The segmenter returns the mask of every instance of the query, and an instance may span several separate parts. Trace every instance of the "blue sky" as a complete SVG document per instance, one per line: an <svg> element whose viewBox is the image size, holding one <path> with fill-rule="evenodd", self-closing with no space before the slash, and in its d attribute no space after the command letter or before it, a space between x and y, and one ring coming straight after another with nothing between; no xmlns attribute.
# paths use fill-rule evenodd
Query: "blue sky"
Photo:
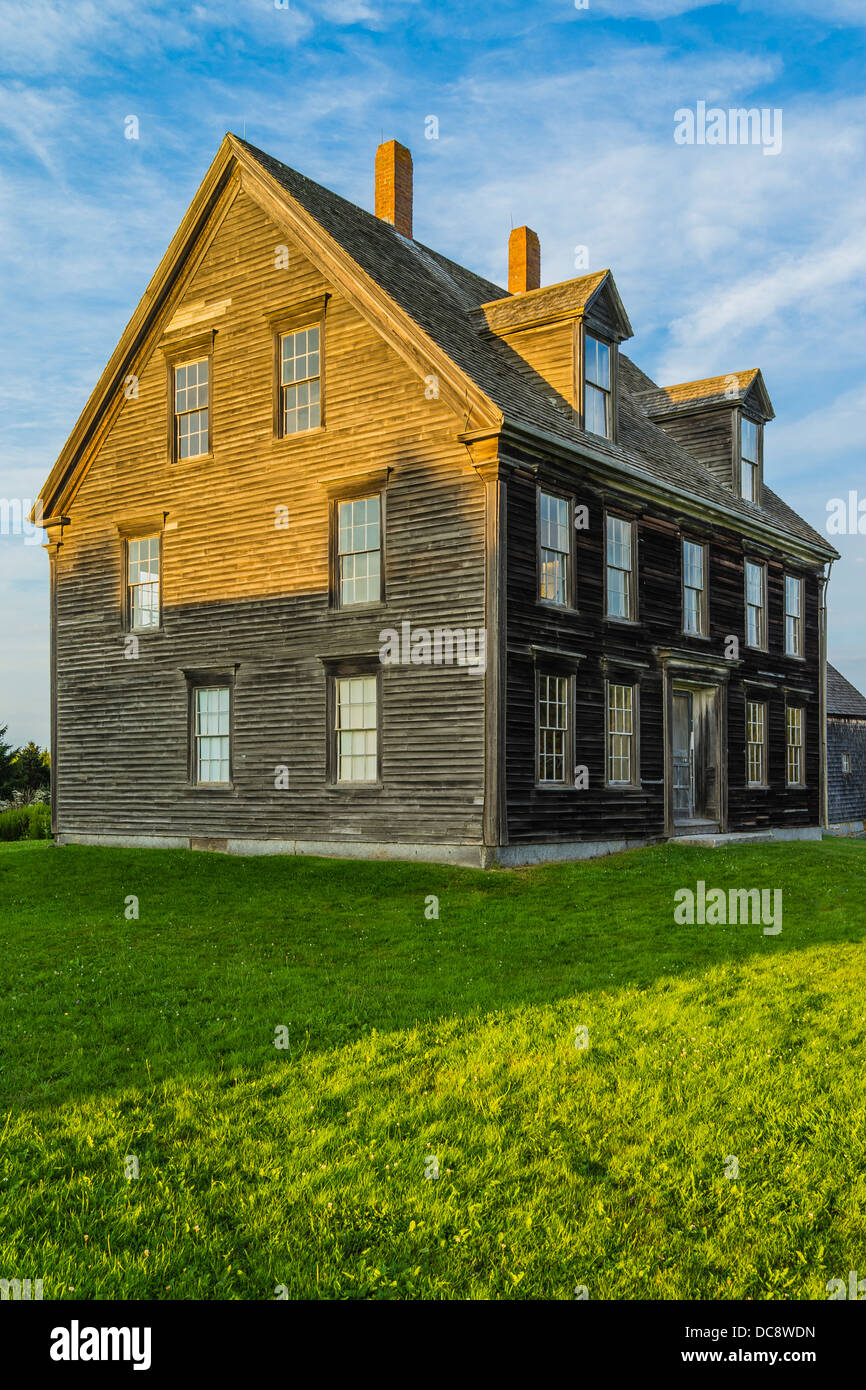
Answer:
<svg viewBox="0 0 866 1390"><path fill-rule="evenodd" d="M416 237L502 284L509 226L528 222L541 235L543 283L571 277L576 245L588 247L590 269L611 266L636 333L627 351L662 384L760 365L778 415L766 432L766 480L819 529L826 529L827 502L854 489L865 501L866 337L866 0L748 0L726 5L674 0L558 0L462 4L389 0L214 0L194 5L144 0L21 0L0 8L0 264L4 328L0 338L0 498L34 499L227 129L231 129L361 205L370 207L374 150L382 136L409 144L415 161ZM48 739L47 558L20 536L0 536L0 718L15 741ZM832 538L842 553L831 586L830 659L866 690L866 534ZM674 143L674 112L698 103L782 109L783 150L775 158L752 146L680 146ZM123 138L128 115L139 117L140 139ZM425 118L438 117L439 139L425 139Z"/></svg>

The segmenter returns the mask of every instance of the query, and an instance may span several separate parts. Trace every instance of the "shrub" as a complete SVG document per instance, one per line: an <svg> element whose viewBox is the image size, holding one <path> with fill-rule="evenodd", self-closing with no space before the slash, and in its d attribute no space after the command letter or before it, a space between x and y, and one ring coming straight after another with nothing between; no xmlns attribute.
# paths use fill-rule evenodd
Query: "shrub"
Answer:
<svg viewBox="0 0 866 1390"><path fill-rule="evenodd" d="M34 805L14 807L0 811L0 841L47 839L51 837L50 820L50 809L47 805L35 804Z"/></svg>

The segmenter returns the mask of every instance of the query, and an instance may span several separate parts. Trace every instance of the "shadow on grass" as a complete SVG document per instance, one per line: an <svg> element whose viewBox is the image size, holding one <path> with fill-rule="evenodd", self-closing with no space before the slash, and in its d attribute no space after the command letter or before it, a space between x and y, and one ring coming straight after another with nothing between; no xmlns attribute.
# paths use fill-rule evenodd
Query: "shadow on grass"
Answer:
<svg viewBox="0 0 866 1390"><path fill-rule="evenodd" d="M220 1075L228 1086L240 1077L263 1073L274 1060L275 1029L285 1028L291 1058L347 1045L365 1036L547 1004L594 991L647 990L756 957L779 958L813 946L861 941L866 923L866 845L834 840L821 843L738 846L715 851L667 845L577 864L490 873L425 864L355 862L297 857L246 859L179 851L127 850L71 846L0 856L0 914L5 944L0 992L4 1039L0 1057L0 1106L36 1108L171 1078ZM673 923L674 892L700 880L720 888L782 888L783 933L766 937L760 926L680 926Z"/></svg>

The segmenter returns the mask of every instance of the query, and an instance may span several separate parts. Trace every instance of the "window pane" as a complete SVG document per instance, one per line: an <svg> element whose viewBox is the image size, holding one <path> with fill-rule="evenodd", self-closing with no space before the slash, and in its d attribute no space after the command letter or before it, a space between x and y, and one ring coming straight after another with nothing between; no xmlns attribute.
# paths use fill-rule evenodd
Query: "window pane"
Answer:
<svg viewBox="0 0 866 1390"><path fill-rule="evenodd" d="M346 605L378 601L381 596L381 555L380 496L376 496L339 503L337 515L340 604Z"/></svg>
<svg viewBox="0 0 866 1390"><path fill-rule="evenodd" d="M227 783L230 779L230 726L229 722L230 694L228 687L201 687L194 691L196 761L196 779L202 783Z"/></svg>
<svg viewBox="0 0 866 1390"><path fill-rule="evenodd" d="M281 344L282 425L284 434L290 434L318 427L321 422L320 379L320 331L318 325L282 335Z"/></svg>
<svg viewBox="0 0 866 1390"><path fill-rule="evenodd" d="M630 523L618 517L608 516L606 549L607 563L607 611L609 615L628 619L632 617L632 528Z"/></svg>
<svg viewBox="0 0 866 1390"><path fill-rule="evenodd" d="M748 781L753 784L763 785L765 781L765 742L766 706L761 702L748 701L747 706L747 747Z"/></svg>
<svg viewBox="0 0 866 1390"><path fill-rule="evenodd" d="M157 627L159 622L159 536L131 539L128 543L128 610L130 626L134 628Z"/></svg>
<svg viewBox="0 0 866 1390"><path fill-rule="evenodd" d="M633 708L634 694L633 687L611 684L608 688L608 783L632 784L633 780Z"/></svg>
<svg viewBox="0 0 866 1390"><path fill-rule="evenodd" d="M752 421L742 417L741 426L741 458L756 465L758 458L758 438L757 425Z"/></svg>
<svg viewBox="0 0 866 1390"><path fill-rule="evenodd" d="M585 346L586 358L585 381L601 388L605 391L610 391L610 350L608 345L589 334L585 334Z"/></svg>
<svg viewBox="0 0 866 1390"><path fill-rule="evenodd" d="M337 780L345 782L375 782L378 778L377 682L375 676L341 678L336 681L336 712Z"/></svg>
<svg viewBox="0 0 866 1390"><path fill-rule="evenodd" d="M568 600L568 568L570 552L570 506L567 499L541 492L539 500L540 576L540 597L564 605Z"/></svg>
<svg viewBox="0 0 866 1390"><path fill-rule="evenodd" d="M683 541L683 593L684 631L690 634L703 635L704 613L703 597L704 583L704 547L693 542Z"/></svg>
<svg viewBox="0 0 866 1390"><path fill-rule="evenodd" d="M587 385L585 400L586 411L585 426L587 431L605 438L609 437L608 414L609 394L591 385Z"/></svg>
<svg viewBox="0 0 866 1390"><path fill-rule="evenodd" d="M566 742L568 726L568 710L567 705L568 677L539 675L537 688L538 762L538 781L564 783L566 778Z"/></svg>

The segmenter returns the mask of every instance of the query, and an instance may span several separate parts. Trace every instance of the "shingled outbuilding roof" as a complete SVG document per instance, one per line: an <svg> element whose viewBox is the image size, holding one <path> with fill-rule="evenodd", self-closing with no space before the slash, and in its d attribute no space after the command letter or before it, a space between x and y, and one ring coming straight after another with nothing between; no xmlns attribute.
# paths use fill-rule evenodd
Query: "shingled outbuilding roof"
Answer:
<svg viewBox="0 0 866 1390"><path fill-rule="evenodd" d="M866 697L833 666L827 663L827 712L830 717L834 715L845 718L866 720Z"/></svg>

